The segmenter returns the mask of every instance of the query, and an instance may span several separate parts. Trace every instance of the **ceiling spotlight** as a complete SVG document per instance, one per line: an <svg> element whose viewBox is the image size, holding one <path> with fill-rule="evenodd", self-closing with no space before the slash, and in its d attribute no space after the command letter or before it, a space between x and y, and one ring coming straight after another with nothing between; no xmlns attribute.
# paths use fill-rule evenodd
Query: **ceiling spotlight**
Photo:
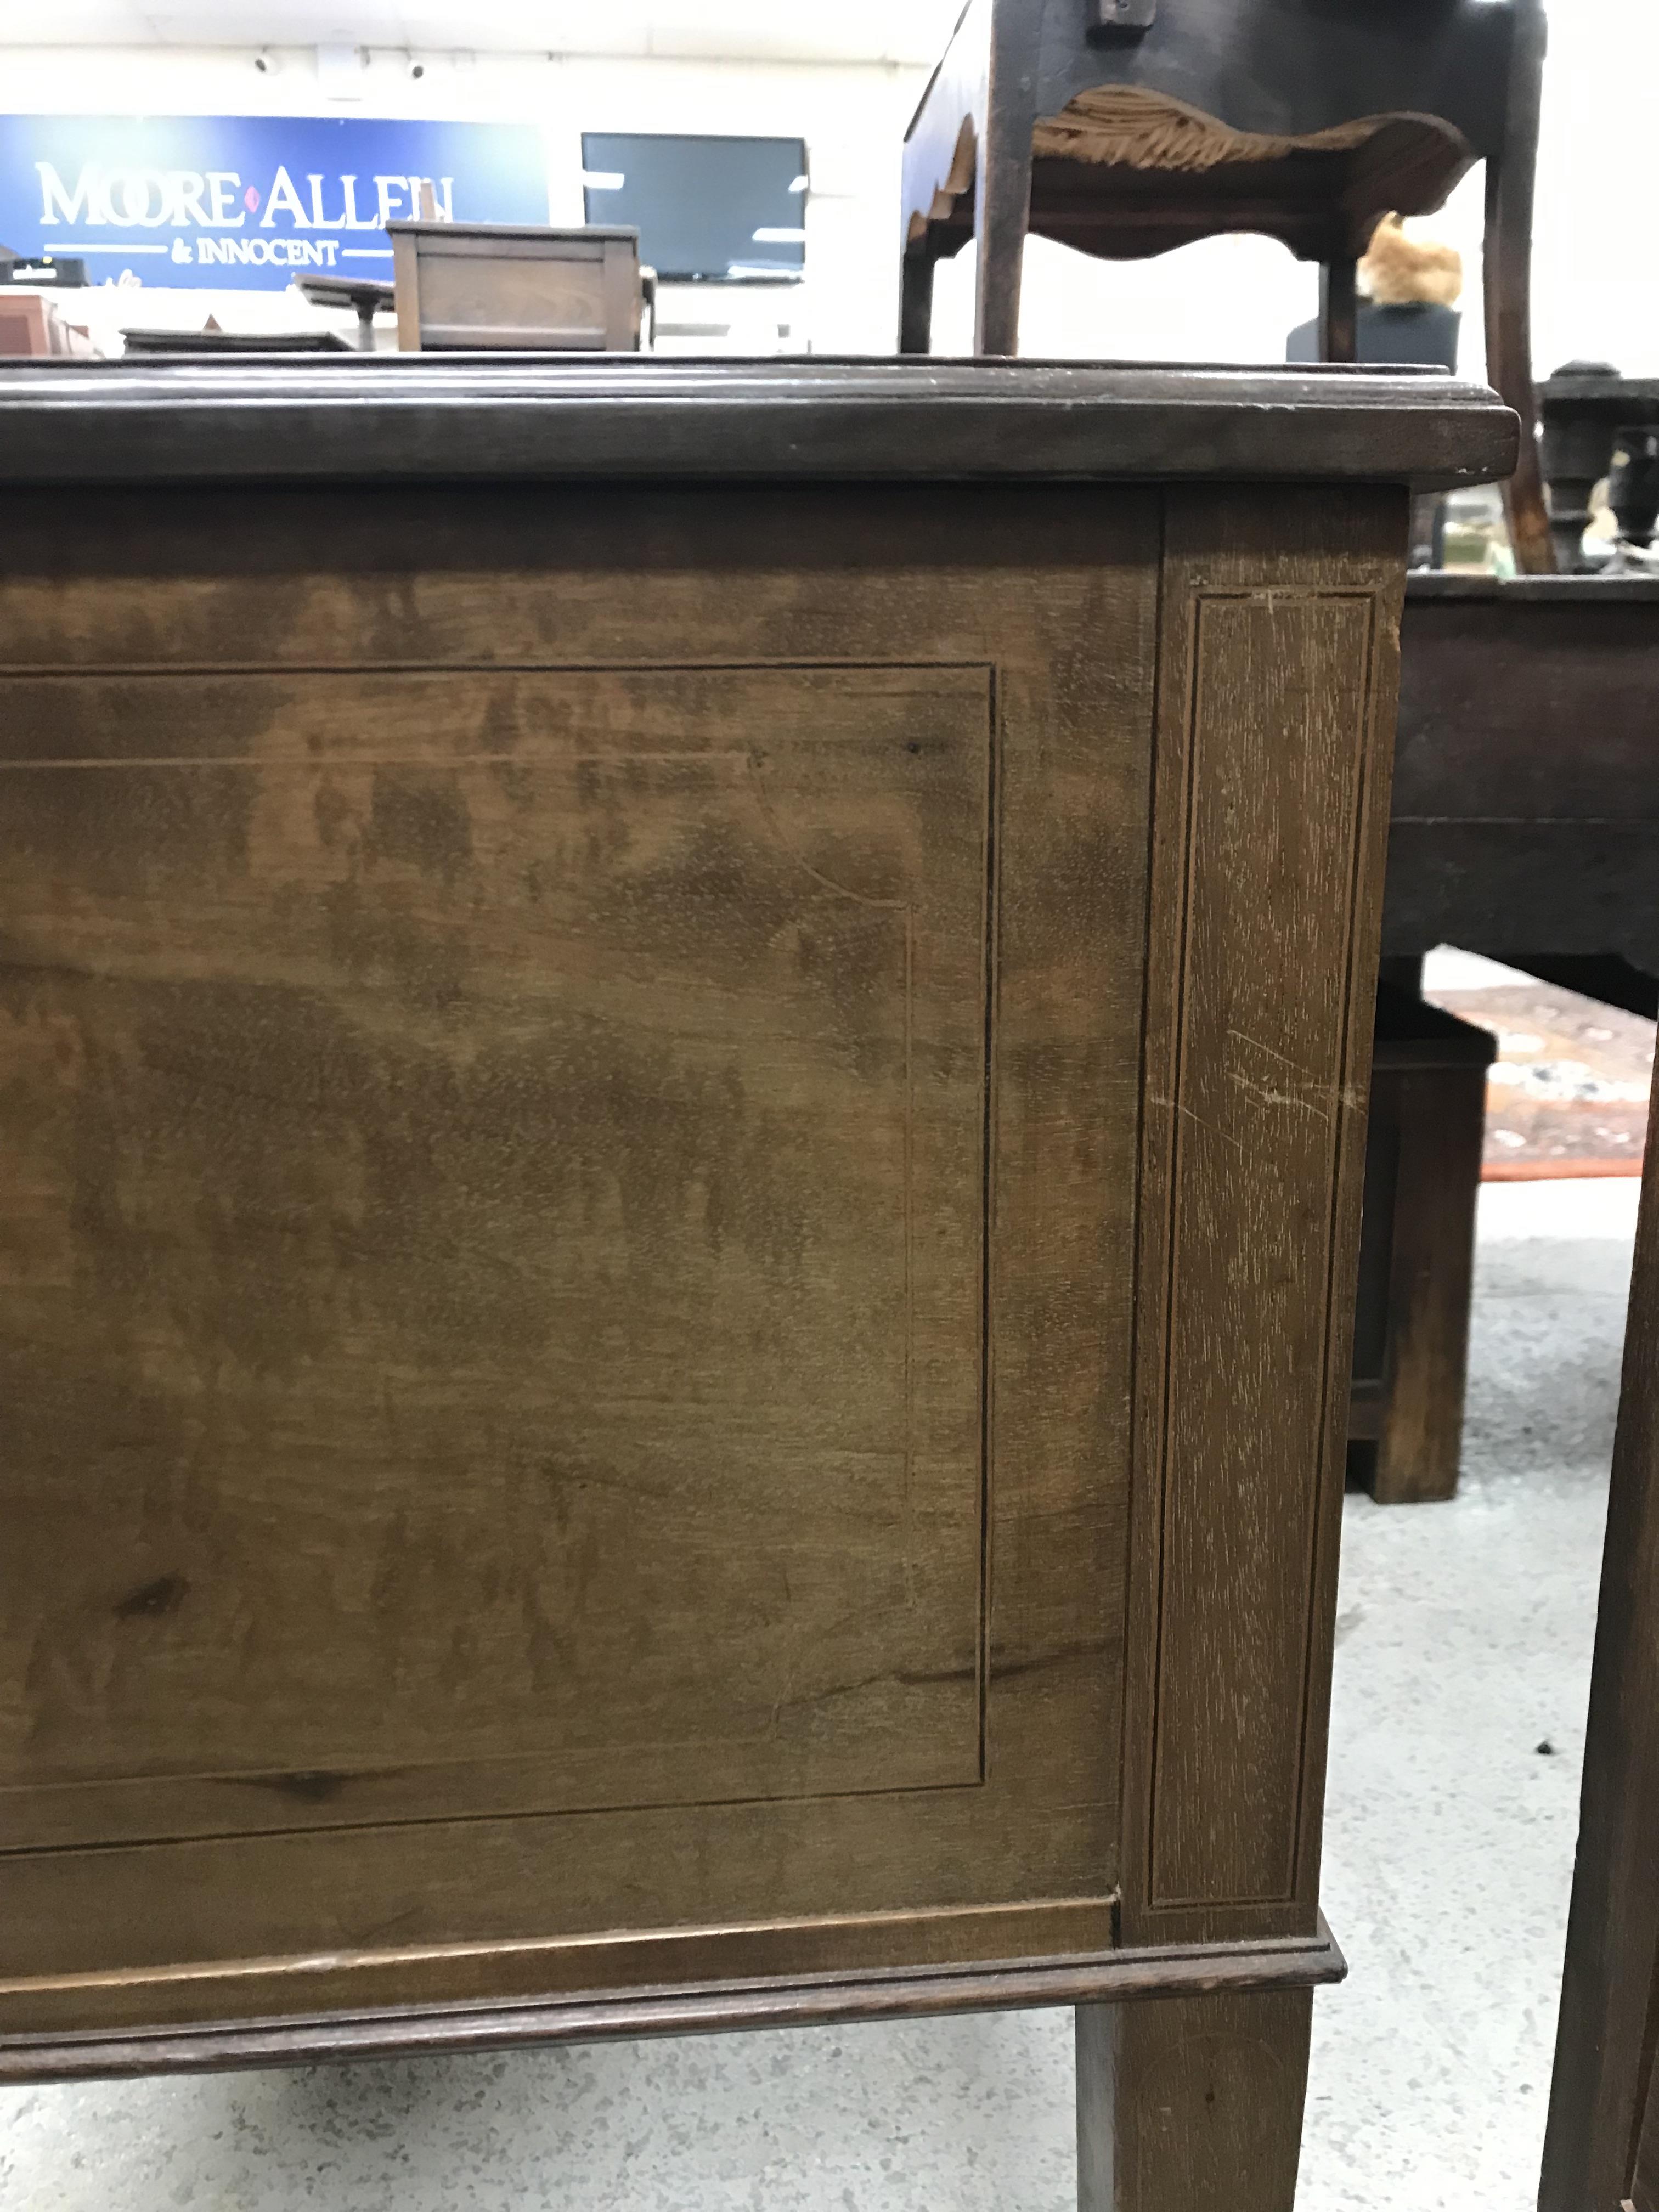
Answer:
<svg viewBox="0 0 1659 2212"><path fill-rule="evenodd" d="M410 56L406 58L407 74L411 80L417 81L422 80L426 73L427 64L422 60Z"/></svg>
<svg viewBox="0 0 1659 2212"><path fill-rule="evenodd" d="M253 65L258 72L265 76L272 76L279 72L281 65L278 57L269 50L262 50L255 55Z"/></svg>

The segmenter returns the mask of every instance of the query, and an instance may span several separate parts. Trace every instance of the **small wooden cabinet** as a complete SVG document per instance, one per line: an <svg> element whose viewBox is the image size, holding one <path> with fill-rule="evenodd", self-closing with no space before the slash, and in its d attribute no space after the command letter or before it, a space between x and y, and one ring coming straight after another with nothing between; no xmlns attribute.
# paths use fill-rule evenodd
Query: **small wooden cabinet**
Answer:
<svg viewBox="0 0 1659 2212"><path fill-rule="evenodd" d="M498 349L637 351L641 347L644 293L636 230L595 226L565 231L543 227L403 220L386 226L393 245L399 347L404 351Z"/></svg>
<svg viewBox="0 0 1659 2212"><path fill-rule="evenodd" d="M1487 394L1423 377L895 364L514 366L347 356L304 364L151 364L0 376L9 529L0 565L0 2075L15 2078L980 2005L1080 2004L1085 2204L1282 2207L1293 2184L1311 1985L1340 1969L1317 1911L1320 1820L1355 1255L1408 488L1501 474L1515 428Z"/></svg>

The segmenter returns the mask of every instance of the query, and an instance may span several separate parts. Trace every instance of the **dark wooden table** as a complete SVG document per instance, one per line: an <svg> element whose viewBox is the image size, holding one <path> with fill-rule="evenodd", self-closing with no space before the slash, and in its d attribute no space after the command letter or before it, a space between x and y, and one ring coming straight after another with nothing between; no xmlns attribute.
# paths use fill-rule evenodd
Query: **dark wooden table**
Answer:
<svg viewBox="0 0 1659 2212"><path fill-rule="evenodd" d="M1443 942L1486 954L1555 983L1651 1018L1659 1005L1659 579L1486 579L1414 574L1408 585L1403 627L1401 701L1383 926L1383 978L1407 995L1416 994L1424 953ZM1419 1075L1416 1116L1399 1158L1391 1152L1389 1045L1379 1042L1361 1295L1352 1436L1382 1441L1358 1462L1380 1500L1405 1503L1451 1497L1458 1479L1481 1117L1467 1085L1478 1082L1479 1034L1467 1030L1468 1070L1442 1064ZM1432 1061L1435 1032L1455 1027L1421 1005L1397 1030L1420 1037Z"/></svg>
<svg viewBox="0 0 1659 2212"><path fill-rule="evenodd" d="M1407 511L1411 488L1504 474L1516 423L1488 394L1427 376L890 363L714 364L341 356L311 365L180 362L0 374L0 2076L78 2075L1039 2002L1078 2006L1081 2193L1089 2212L1290 2212L1315 1985L1341 1971L1317 1898L1350 1334Z"/></svg>
<svg viewBox="0 0 1659 2212"><path fill-rule="evenodd" d="M1620 989L1614 962L1659 976L1659 580L1573 577L1492 580L1414 574L1408 582L1383 935L1384 957L1411 958L1445 942L1589 986L1596 970L1561 967L1567 959L1602 963L1603 996Z"/></svg>

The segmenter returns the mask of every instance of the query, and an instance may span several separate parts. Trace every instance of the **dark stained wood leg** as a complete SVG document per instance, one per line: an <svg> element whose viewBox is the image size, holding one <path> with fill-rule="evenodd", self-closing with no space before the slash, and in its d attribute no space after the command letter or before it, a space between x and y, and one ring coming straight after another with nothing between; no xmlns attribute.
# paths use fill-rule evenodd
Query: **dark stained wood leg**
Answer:
<svg viewBox="0 0 1659 2212"><path fill-rule="evenodd" d="M976 277L975 349L981 356L1012 357L1018 354L1023 254L1030 214L1036 68L1042 10L1000 7L994 14L985 107L978 148L975 214Z"/></svg>
<svg viewBox="0 0 1659 2212"><path fill-rule="evenodd" d="M1655 2104L1656 2041L1659 2041L1659 1149L1650 1142L1637 1241L1593 1665L1577 1856L1539 2202L1540 2212L1617 2212L1627 2202L1652 2212L1659 2192L1659 2115Z"/></svg>
<svg viewBox="0 0 1659 2212"><path fill-rule="evenodd" d="M1656 2085L1650 2074L1644 2127L1638 2147L1631 2199L1636 2212L1659 2212L1659 2085Z"/></svg>
<svg viewBox="0 0 1659 2212"><path fill-rule="evenodd" d="M1385 956L1379 961L1379 982L1406 993L1415 998L1421 995L1425 962L1425 955L1418 954Z"/></svg>
<svg viewBox="0 0 1659 2212"><path fill-rule="evenodd" d="M1522 574L1553 574L1557 567L1544 493L1537 434L1537 409L1529 365L1519 367L1513 357L1522 341L1507 331L1498 339L1495 351L1489 340L1489 377L1493 386L1521 416L1522 428L1520 457L1516 473L1504 487L1505 501L1516 566Z"/></svg>
<svg viewBox="0 0 1659 2212"><path fill-rule="evenodd" d="M1557 564L1545 498L1538 440L1538 410L1532 370L1530 287L1535 177L1547 28L1542 0L1515 0L1515 50L1502 154L1487 163L1486 250L1484 253L1488 380L1522 419L1520 463L1504 490L1514 554L1522 573L1553 574Z"/></svg>
<svg viewBox="0 0 1659 2212"><path fill-rule="evenodd" d="M1117 2032L1122 2008L1081 2004L1075 2008L1075 2034L1079 2212L1112 2212L1116 2190L1115 2161Z"/></svg>
<svg viewBox="0 0 1659 2212"><path fill-rule="evenodd" d="M1449 1498L1455 1494L1461 1453L1476 1215L1484 1138L1486 1076L1478 1067L1404 1072L1395 1083L1396 1160L1388 1303L1388 1344L1373 1493L1379 1503L1404 1504Z"/></svg>
<svg viewBox="0 0 1659 2212"><path fill-rule="evenodd" d="M1312 1991L1307 1990L1151 2001L1117 2007L1079 2006L1077 2012L1079 2212L1292 2212L1299 2157L1311 2022Z"/></svg>
<svg viewBox="0 0 1659 2212"><path fill-rule="evenodd" d="M979 290L976 304L975 354L987 356L1012 357L1017 355L1023 242L1020 249L995 251L985 246L981 246Z"/></svg>
<svg viewBox="0 0 1659 2212"><path fill-rule="evenodd" d="M1413 568L1436 568L1443 565L1443 496L1437 493L1416 495L1413 501L1409 564Z"/></svg>
<svg viewBox="0 0 1659 2212"><path fill-rule="evenodd" d="M1659 979L1616 954L1561 955L1504 950L1492 956L1506 964L1543 981L1651 1020L1659 1016Z"/></svg>
<svg viewBox="0 0 1659 2212"><path fill-rule="evenodd" d="M1396 1107L1397 1076L1386 1066L1374 1066L1367 1123L1362 1231L1357 1279L1348 1431L1348 1482L1370 1491L1374 1487L1376 1447L1382 1417L1384 1382L1387 1371L1395 1185L1399 1151Z"/></svg>
<svg viewBox="0 0 1659 2212"><path fill-rule="evenodd" d="M900 355L927 355L931 350L932 320L936 258L925 247L908 249L902 258L901 305L898 349Z"/></svg>
<svg viewBox="0 0 1659 2212"><path fill-rule="evenodd" d="M1352 255L1322 264L1319 325L1321 360L1328 362L1355 362L1358 359L1357 261Z"/></svg>
<svg viewBox="0 0 1659 2212"><path fill-rule="evenodd" d="M1028 214L1030 167L1028 152L1022 179L1012 161L1005 176L988 178L987 202L977 219L975 353L980 356L1012 357L1018 355L1024 249Z"/></svg>

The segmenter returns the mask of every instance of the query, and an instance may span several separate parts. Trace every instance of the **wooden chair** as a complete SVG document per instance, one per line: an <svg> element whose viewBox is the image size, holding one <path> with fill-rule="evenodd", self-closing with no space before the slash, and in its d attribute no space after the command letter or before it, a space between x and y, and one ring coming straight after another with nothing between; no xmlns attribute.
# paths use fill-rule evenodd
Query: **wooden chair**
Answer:
<svg viewBox="0 0 1659 2212"><path fill-rule="evenodd" d="M1527 428L1509 502L1519 566L1545 573L1554 568L1538 465L1529 338L1531 222L1546 27L1543 0L969 0L906 134L900 351L929 350L933 264L973 240L977 258L975 351L992 356L1017 353L1022 253L1028 230L1103 258L1142 258L1218 233L1261 232L1322 264L1322 351L1329 361L1355 358L1355 264L1382 215L1433 210L1476 159L1487 161L1486 320L1490 378Z"/></svg>
<svg viewBox="0 0 1659 2212"><path fill-rule="evenodd" d="M1540 2212L1659 2212L1659 1152L1650 1141L1632 1285L1594 1662L1577 1851L1539 2204Z"/></svg>

